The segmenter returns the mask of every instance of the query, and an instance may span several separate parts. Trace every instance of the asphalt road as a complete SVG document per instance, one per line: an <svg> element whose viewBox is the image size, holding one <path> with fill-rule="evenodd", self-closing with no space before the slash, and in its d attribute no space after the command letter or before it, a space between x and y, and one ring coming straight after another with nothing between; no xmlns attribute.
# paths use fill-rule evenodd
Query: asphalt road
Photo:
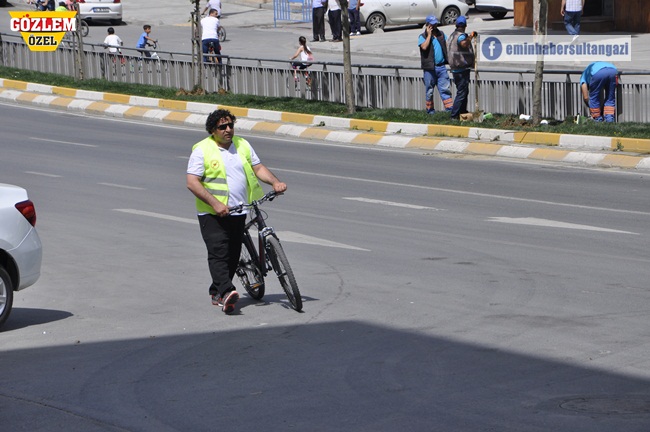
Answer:
<svg viewBox="0 0 650 432"><path fill-rule="evenodd" d="M284 244L305 300L303 314L289 309L276 280L270 279L263 303L243 296L238 314L229 317L210 304L204 248L194 214L192 197L184 185L185 164L192 145L205 135L199 130L0 105L3 140L0 164L0 181L25 186L36 204L39 231L45 247L41 281L16 295L14 310L0 336L0 422L5 430L130 431L274 430L417 431L647 431L650 425L648 310L650 189L646 175L505 161L249 136L265 164L290 186L287 194L264 207Z"/></svg>

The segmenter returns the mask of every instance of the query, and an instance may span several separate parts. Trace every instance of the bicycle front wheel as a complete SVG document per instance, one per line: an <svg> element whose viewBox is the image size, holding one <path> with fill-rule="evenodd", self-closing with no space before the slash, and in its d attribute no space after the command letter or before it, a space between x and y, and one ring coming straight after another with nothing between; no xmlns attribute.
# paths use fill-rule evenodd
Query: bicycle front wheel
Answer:
<svg viewBox="0 0 650 432"><path fill-rule="evenodd" d="M225 28L221 26L219 26L218 31L218 36L219 42L223 42L226 41L227 34Z"/></svg>
<svg viewBox="0 0 650 432"><path fill-rule="evenodd" d="M245 290L254 300L261 300L265 293L265 287L264 278L260 269L256 262L251 257L246 245L244 244L241 252L239 264L236 272Z"/></svg>
<svg viewBox="0 0 650 432"><path fill-rule="evenodd" d="M266 238L268 247L267 254L273 268L288 299L291 304L292 308L299 312L302 310L302 298L296 280L285 253L278 239L272 235Z"/></svg>
<svg viewBox="0 0 650 432"><path fill-rule="evenodd" d="M80 21L81 25L81 32L83 37L87 37L89 33L89 25L83 20Z"/></svg>

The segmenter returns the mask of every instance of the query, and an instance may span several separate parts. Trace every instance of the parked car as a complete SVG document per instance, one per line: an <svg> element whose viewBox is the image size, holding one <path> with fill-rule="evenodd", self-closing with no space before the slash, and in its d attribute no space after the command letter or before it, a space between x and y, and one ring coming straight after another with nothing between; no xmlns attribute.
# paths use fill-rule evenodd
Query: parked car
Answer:
<svg viewBox="0 0 650 432"><path fill-rule="evenodd" d="M433 15L438 18L442 25L454 24L456 19L461 15L466 15L470 8L464 0L363 0L360 10L360 20L366 28L371 33L383 28L387 25L397 25L412 24L423 25L428 15Z"/></svg>
<svg viewBox="0 0 650 432"><path fill-rule="evenodd" d="M484 12L488 12L493 18L498 19L502 19L506 16L508 12L513 11L513 6L514 0L475 0L475 6L476 10Z"/></svg>
<svg viewBox="0 0 650 432"><path fill-rule="evenodd" d="M30 201L26 190L17 186L0 183L0 326L5 322L11 312L14 291L21 290L34 284L40 276L42 255L42 245L38 234L35 228L36 216L34 204Z"/></svg>
<svg viewBox="0 0 650 432"><path fill-rule="evenodd" d="M122 14L122 5L121 0L96 0L90 1L82 0L78 0L80 18L87 21L106 20L110 21L111 24L116 25L121 24L123 15Z"/></svg>

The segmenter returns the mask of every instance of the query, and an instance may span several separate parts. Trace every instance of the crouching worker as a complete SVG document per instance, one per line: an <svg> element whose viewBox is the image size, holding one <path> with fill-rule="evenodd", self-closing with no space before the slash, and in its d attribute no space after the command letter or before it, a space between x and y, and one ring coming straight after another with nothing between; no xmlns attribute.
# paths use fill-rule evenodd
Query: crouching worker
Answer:
<svg viewBox="0 0 650 432"><path fill-rule="evenodd" d="M595 121L602 122L604 117L605 122L615 122L615 106L617 78L617 69L613 64L605 62L594 62L587 66L580 78L580 85L584 102L589 107L591 118ZM600 98L603 91L605 92L605 101L603 110L601 113L601 102Z"/></svg>

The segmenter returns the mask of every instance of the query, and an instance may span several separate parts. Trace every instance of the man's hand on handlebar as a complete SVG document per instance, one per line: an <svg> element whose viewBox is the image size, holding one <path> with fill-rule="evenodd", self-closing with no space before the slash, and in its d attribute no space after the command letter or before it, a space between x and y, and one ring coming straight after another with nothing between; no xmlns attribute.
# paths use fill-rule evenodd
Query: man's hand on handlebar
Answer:
<svg viewBox="0 0 650 432"><path fill-rule="evenodd" d="M283 182L277 182L272 185L275 192L279 194L285 192L287 188L287 185Z"/></svg>
<svg viewBox="0 0 650 432"><path fill-rule="evenodd" d="M227 206L222 203L218 201L213 205L213 209L215 210L217 216L221 217L228 216L229 214L229 210Z"/></svg>

